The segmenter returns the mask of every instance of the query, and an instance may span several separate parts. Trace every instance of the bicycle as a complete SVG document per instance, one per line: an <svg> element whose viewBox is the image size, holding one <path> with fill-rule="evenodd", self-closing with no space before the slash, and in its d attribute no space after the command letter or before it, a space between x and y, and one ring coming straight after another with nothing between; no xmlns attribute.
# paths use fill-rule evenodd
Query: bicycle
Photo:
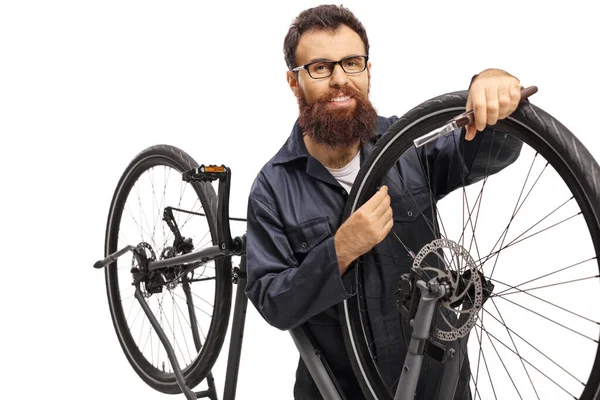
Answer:
<svg viewBox="0 0 600 400"><path fill-rule="evenodd" d="M342 221L360 207L384 183L396 188L393 203L395 224L425 224L430 230L426 238L397 236L394 231L379 245L388 247L390 264L376 250L356 260L349 272L358 293L339 306L345 343L365 399L413 399L415 390L428 382L430 372L443 366L436 394L438 399L452 399L460 381L459 371L467 365L469 390L473 398L600 398L599 319L597 312L600 240L600 167L587 150L566 127L532 103L524 103L508 118L487 129L488 142L480 141L476 151L485 162L470 164L460 157L464 169L447 173L458 173L461 185L443 196L432 192L432 187L415 187L397 171L408 158L418 162L424 175L430 176L428 160L422 158L443 139L454 145L453 158L464 155L457 130L430 143L421 144L423 136L465 110L467 91L440 95L415 107L399 119L376 144L360 171L350 194ZM244 293L245 273L245 235L231 238L228 210L231 171L226 166L200 166L184 151L165 145L151 147L138 154L124 171L115 191L108 216L104 259L94 265L105 270L109 308L118 339L130 364L146 383L163 393L182 393L189 399L201 397L217 398L211 370L222 348L231 310L232 283L238 284L224 394L226 400L234 399L247 303ZM301 326L290 331L300 354L325 399L344 399L314 343ZM363 272L373 265L388 269L390 280L381 283L396 289L394 298L378 298ZM402 346L409 349L404 363L391 372L380 368L380 362ZM516 160L502 170L494 168L503 146L515 146ZM372 311L374 303L395 309L396 318L381 321ZM514 249L523 249L528 243L528 251L545 260L525 265ZM162 183L162 191L145 210L133 210L127 199L141 206L142 196L155 195ZM481 205L491 197L511 202L506 210ZM378 333L392 331L404 339L397 343L382 343ZM206 379L210 389L195 393L190 389ZM182 178L172 190L166 190L171 174ZM116 260L131 252L131 263L119 266ZM240 266L232 269L231 256L241 256ZM559 282L552 280L566 273L575 274ZM479 234L483 228L498 229L486 235ZM211 183L218 182L218 197ZM521 327L529 322L534 331ZM555 232L568 226L571 232ZM529 215L534 223L521 221ZM546 333L556 327L553 337Z"/></svg>

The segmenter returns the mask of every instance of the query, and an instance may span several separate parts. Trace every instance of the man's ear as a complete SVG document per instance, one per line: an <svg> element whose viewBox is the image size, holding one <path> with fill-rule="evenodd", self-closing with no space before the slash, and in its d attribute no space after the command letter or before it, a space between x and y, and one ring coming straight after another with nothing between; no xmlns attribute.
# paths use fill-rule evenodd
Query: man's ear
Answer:
<svg viewBox="0 0 600 400"><path fill-rule="evenodd" d="M298 86L298 81L296 73L291 71L286 71L286 78L289 86L295 95L297 94Z"/></svg>

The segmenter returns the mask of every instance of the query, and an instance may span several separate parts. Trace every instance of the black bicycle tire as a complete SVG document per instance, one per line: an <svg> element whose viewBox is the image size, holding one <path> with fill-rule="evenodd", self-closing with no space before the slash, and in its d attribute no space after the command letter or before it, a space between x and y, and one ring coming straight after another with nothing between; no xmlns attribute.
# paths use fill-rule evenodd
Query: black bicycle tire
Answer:
<svg viewBox="0 0 600 400"><path fill-rule="evenodd" d="M577 191L590 233L594 239L595 254L600 254L600 178L600 166L581 142L562 124L545 111L528 102L522 104L508 119L511 123L515 123L526 129L544 143L575 179L577 187L570 187L571 191ZM440 126L451 117L464 111L468 91L458 91L435 97L410 110L392 125L377 143L361 168L357 176L345 208L342 220L346 219L375 192L383 175L400 154L413 145L414 138L410 130L430 119L430 131ZM380 378L376 367L370 357L361 327L358 296L354 296L340 304L340 312L342 319L342 329L347 350L356 376L367 400L388 400L392 398ZM589 378L580 399L587 400L600 398L600 348L598 346ZM358 264L354 262L350 271L353 275L353 280L358 279ZM504 121L499 121L497 126L503 125Z"/></svg>
<svg viewBox="0 0 600 400"><path fill-rule="evenodd" d="M188 386L193 388L207 376L216 362L224 342L228 327L232 297L231 264L230 257L215 258L215 302L210 326L200 352L192 363L182 371ZM180 149L169 145L155 145L140 152L129 164L124 171L118 183L113 196L107 220L105 247L105 256L117 250L118 228L124 203L131 188L142 172L155 165L167 165L181 172L198 167L198 163L189 155ZM139 350L129 332L117 297L118 291L110 290L115 284L118 289L116 262L106 267L105 277L110 314L118 339L127 359L140 378L150 386L158 391L169 394L182 393L173 373L165 373L152 366ZM217 244L217 220L216 216L217 198L214 188L208 183L190 182L203 206L209 226L213 244Z"/></svg>

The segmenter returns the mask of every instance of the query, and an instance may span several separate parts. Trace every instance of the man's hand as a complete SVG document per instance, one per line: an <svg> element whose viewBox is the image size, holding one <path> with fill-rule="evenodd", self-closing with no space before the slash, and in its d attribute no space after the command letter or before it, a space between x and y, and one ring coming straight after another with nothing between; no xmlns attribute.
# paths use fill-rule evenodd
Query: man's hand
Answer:
<svg viewBox="0 0 600 400"><path fill-rule="evenodd" d="M336 233L334 238L340 273L343 274L353 260L366 253L385 238L393 226L393 215L387 187L383 185L371 198L351 215L339 228Z"/></svg>
<svg viewBox="0 0 600 400"><path fill-rule="evenodd" d="M517 78L502 70L498 69L487 69L480 73L472 82L469 91L466 108L467 112L473 108L475 120L475 123L467 126L466 140L472 140L478 131L482 131L488 125L494 125L499 120L503 119L512 114L519 104L521 96L520 82Z"/></svg>

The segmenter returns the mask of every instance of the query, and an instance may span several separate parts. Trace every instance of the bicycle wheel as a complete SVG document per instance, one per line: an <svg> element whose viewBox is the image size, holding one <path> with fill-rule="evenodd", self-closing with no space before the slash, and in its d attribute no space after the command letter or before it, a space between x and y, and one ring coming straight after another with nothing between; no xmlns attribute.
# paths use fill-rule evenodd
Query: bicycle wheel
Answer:
<svg viewBox="0 0 600 400"><path fill-rule="evenodd" d="M181 173L199 166L188 154L172 146L158 145L144 150L133 159L121 177L114 194L107 221L105 255L110 254L128 245L141 246L149 259L166 259L182 253L198 250L216 243L216 195L211 183L183 182ZM188 386L192 388L205 378L217 359L227 331L231 304L231 259L222 257L209 262L174 266L143 278L141 288L144 298L170 341ZM106 285L111 317L121 346L129 362L141 378L154 389L166 393L181 393L166 352L136 297L132 271L140 266L131 252L106 267ZM163 219L166 207L171 207L173 219L183 241L176 244L174 232Z"/></svg>
<svg viewBox="0 0 600 400"><path fill-rule="evenodd" d="M386 239L356 261L350 271L358 293L340 306L345 341L356 374L367 399L392 399L396 390L411 329L398 310L408 290L402 274L410 273L426 281L433 278L451 283L453 297L438 302L429 338L444 348L459 340L467 344L455 354L463 366L455 398L494 399L597 399L600 374L598 351L600 311L597 306L600 296L598 253L600 249L600 168L582 144L559 121L527 101L508 118L478 134L473 142L465 142L459 130L417 149L413 141L464 111L468 92L448 93L427 101L400 118L377 143L358 174L344 213L344 220L370 198L382 183L388 186L394 214L394 227ZM415 399L451 398L440 384L444 365L431 353L425 357Z"/></svg>

